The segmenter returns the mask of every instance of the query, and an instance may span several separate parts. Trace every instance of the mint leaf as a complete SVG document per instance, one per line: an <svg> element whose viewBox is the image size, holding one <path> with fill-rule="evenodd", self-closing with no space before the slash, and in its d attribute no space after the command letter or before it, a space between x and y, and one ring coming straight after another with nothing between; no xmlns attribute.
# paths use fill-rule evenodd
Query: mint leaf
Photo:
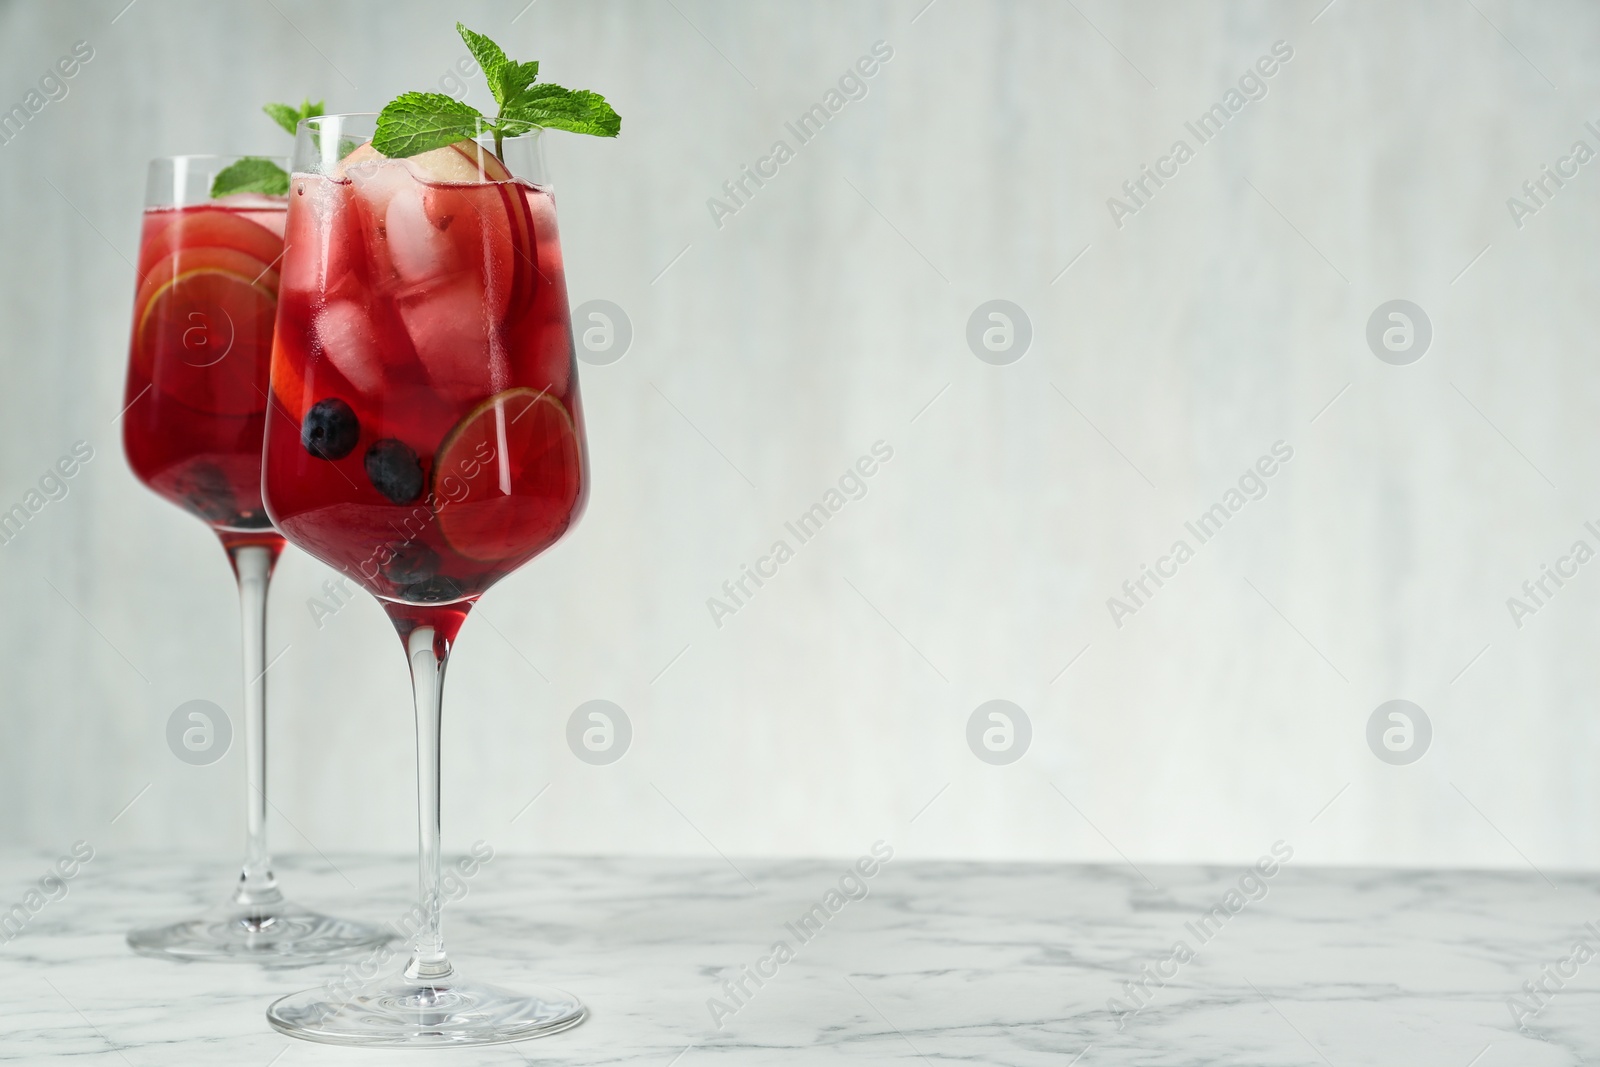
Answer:
<svg viewBox="0 0 1600 1067"><path fill-rule="evenodd" d="M267 103L262 110L278 124L293 135L298 122L298 110L289 105L281 103Z"/></svg>
<svg viewBox="0 0 1600 1067"><path fill-rule="evenodd" d="M503 111L518 104L523 94L537 79L539 65L537 61L522 63L509 60L502 49L490 39L469 29L459 22L456 28L482 70L492 95Z"/></svg>
<svg viewBox="0 0 1600 1067"><path fill-rule="evenodd" d="M299 121L306 118L321 116L325 112L322 100L312 104L307 97L298 108L285 103L267 103L263 108L264 112L288 132L292 136L296 135Z"/></svg>
<svg viewBox="0 0 1600 1067"><path fill-rule="evenodd" d="M500 118L500 125L504 133L522 133L533 127L551 128L598 136L615 137L620 131L621 118L600 94L584 90L572 90L548 83L526 88L516 106L503 109Z"/></svg>
<svg viewBox="0 0 1600 1067"><path fill-rule="evenodd" d="M572 90L553 84L537 84L539 62L513 62L495 42L457 22L456 29L480 67L500 112L491 120L472 107L443 94L412 92L393 99L381 112L372 144L377 151L395 158L413 155L492 132L496 156L500 156L503 138L526 133L535 128L552 128L611 138L619 134L621 119L601 94L585 90Z"/></svg>
<svg viewBox="0 0 1600 1067"><path fill-rule="evenodd" d="M377 151L390 158L404 158L477 136L482 129L493 126L477 109L441 93L408 92L396 98L384 107L378 118L372 144Z"/></svg>
<svg viewBox="0 0 1600 1067"><path fill-rule="evenodd" d="M456 29L481 69L497 102L503 103L497 84L499 75L510 62L501 48L490 39L467 28L458 21Z"/></svg>
<svg viewBox="0 0 1600 1067"><path fill-rule="evenodd" d="M509 62L499 75L496 97L503 111L507 108L518 106L522 101L526 93L537 79L539 67L538 60L525 63Z"/></svg>
<svg viewBox="0 0 1600 1067"><path fill-rule="evenodd" d="M214 177L210 192L212 199L235 193L252 192L270 195L287 195L289 188L289 174L271 160L258 157L248 157L239 160L225 168Z"/></svg>

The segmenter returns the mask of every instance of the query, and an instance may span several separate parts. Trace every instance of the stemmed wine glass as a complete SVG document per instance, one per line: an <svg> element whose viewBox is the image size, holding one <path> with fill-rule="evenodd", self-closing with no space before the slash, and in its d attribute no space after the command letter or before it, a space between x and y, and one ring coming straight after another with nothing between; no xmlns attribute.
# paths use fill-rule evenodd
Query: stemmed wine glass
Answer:
<svg viewBox="0 0 1600 1067"><path fill-rule="evenodd" d="M488 147L488 135L397 160L383 157L370 145L376 115L332 115L304 120L297 133L265 444L264 498L270 516L289 541L349 575L377 597L400 635L414 689L418 774L420 930L403 971L349 994L318 988L279 999L268 1010L269 1023L286 1034L329 1043L375 1046L486 1044L550 1034L582 1022L586 1009L567 993L546 989L517 992L464 980L446 954L441 934L440 721L443 676L453 642L472 605L492 584L554 543L578 517L586 500L587 464L554 202L545 183L538 130L505 140L500 157Z"/></svg>
<svg viewBox="0 0 1600 1067"><path fill-rule="evenodd" d="M153 160L148 174L123 421L124 450L133 472L152 490L207 522L218 535L236 574L242 599L245 749L248 779L246 856L238 883L228 902L206 914L171 924L134 930L126 940L140 954L176 959L310 961L370 950L392 939L388 931L322 915L286 901L272 874L266 840L266 609L268 582L285 541L269 522L260 491L267 380L285 225L286 197L246 193L212 198L213 179L240 157L178 156Z"/></svg>

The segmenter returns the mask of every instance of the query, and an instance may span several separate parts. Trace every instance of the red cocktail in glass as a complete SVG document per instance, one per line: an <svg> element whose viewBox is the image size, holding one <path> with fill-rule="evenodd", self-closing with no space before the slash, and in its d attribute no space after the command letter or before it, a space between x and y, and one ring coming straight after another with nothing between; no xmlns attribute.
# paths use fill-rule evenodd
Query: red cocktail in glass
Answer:
<svg viewBox="0 0 1600 1067"><path fill-rule="evenodd" d="M244 193L213 199L210 194L216 176L239 159L181 155L157 160L151 164L141 239L123 422L124 449L134 473L154 491L205 521L217 532L233 565L241 595L244 648L244 744L248 786L246 855L235 891L225 905L193 919L132 931L127 942L141 954L180 959L307 961L371 950L391 940L389 932L312 913L285 900L272 873L266 841L265 672L265 618L268 583L285 540L271 526L261 495L262 444L269 395L268 375L286 216L286 198ZM182 737L213 738L215 723L198 723Z"/></svg>
<svg viewBox="0 0 1600 1067"><path fill-rule="evenodd" d="M494 156L473 146L441 149L406 160L384 160L362 147L327 174L296 173L272 373L273 411L267 435L265 482L273 520L296 545L342 570L383 600L390 615L430 623L451 640L472 599L555 541L579 515L585 499L584 452L571 333L553 201L547 190L513 178Z"/></svg>
<svg viewBox="0 0 1600 1067"><path fill-rule="evenodd" d="M150 488L214 526L226 543L241 535L282 547L262 507L260 490L261 446L267 401L267 383L286 207L283 198L241 194L206 203L146 209L143 221L123 427L125 451L132 469Z"/></svg>
<svg viewBox="0 0 1600 1067"><path fill-rule="evenodd" d="M587 467L561 256L551 195L543 183L537 132L505 141L506 161L470 139L401 159L384 158L369 145L375 117L334 115L302 121L296 151L271 378L263 489L271 519L291 542L338 568L378 597L405 645L415 696L419 777L420 897L412 956L402 972L374 983L309 990L274 1002L267 1019L282 1032L323 1042L360 1045L478 1044L539 1036L578 1024L586 1013L579 1000L557 990L515 992L461 979L444 951L440 925L439 727L444 669L452 644L472 604L493 583L552 544L577 519L586 498Z"/></svg>

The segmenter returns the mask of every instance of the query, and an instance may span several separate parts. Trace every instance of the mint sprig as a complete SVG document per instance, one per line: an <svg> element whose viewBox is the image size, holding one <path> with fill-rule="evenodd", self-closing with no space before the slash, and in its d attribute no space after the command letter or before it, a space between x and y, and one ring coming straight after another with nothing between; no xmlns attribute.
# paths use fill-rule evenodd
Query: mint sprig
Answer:
<svg viewBox="0 0 1600 1067"><path fill-rule="evenodd" d="M550 83L536 84L540 63L512 61L494 41L458 23L456 29L478 63L499 108L493 119L482 114L478 109L440 93L407 92L389 103L380 114L372 142L374 149L391 158L403 158L492 132L496 157L501 156L503 137L520 135L536 128L551 128L589 135L615 137L620 131L621 119L600 94L585 90L572 90Z"/></svg>
<svg viewBox="0 0 1600 1067"><path fill-rule="evenodd" d="M258 157L245 157L228 166L215 175L210 191L210 197L215 198L236 193L250 192L271 195L287 195L289 188L289 174L270 159Z"/></svg>
<svg viewBox="0 0 1600 1067"><path fill-rule="evenodd" d="M269 195L287 195L289 188L289 174L271 160L260 157L245 157L228 166L214 176L210 192L212 199L236 193L254 192ZM296 135L298 123L305 118L321 116L324 112L323 101L312 103L308 98L298 107L282 103L268 103L262 108L265 113L292 135Z"/></svg>
<svg viewBox="0 0 1600 1067"><path fill-rule="evenodd" d="M264 112L288 132L292 136L296 136L298 123L303 119L322 116L324 112L324 101L312 103L307 97L299 107L283 103L267 103L263 108Z"/></svg>
<svg viewBox="0 0 1600 1067"><path fill-rule="evenodd" d="M520 98L536 81L539 67L538 61L523 63L511 61L497 44L485 36L470 30L457 22L457 30L482 71L492 94L502 109L516 104Z"/></svg>

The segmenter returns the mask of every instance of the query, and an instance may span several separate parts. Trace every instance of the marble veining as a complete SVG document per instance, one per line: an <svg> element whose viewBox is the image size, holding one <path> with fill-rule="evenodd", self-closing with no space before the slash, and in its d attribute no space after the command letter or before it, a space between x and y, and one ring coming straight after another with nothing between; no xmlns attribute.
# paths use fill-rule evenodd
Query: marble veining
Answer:
<svg viewBox="0 0 1600 1067"><path fill-rule="evenodd" d="M1600 875L1283 867L1226 919L1194 924L1238 885L1245 868L1131 867L919 861L896 856L804 941L793 925L850 871L853 859L792 861L496 856L447 912L447 934L459 965L472 975L508 985L546 983L578 993L593 1014L578 1030L524 1045L418 1053L345 1050L292 1041L268 1030L263 1009L276 996L335 977L338 964L293 968L165 963L136 957L122 943L125 930L206 904L228 878L228 864L187 858L100 854L0 952L0 1062L146 1065L455 1064L595 1064L962 1063L1008 1065L1413 1064L1494 1067L1592 1062L1600 1053L1600 958L1568 963L1590 920L1600 925ZM407 910L414 869L408 856L287 857L278 866L287 888L305 904L383 922ZM21 898L55 856L15 851L0 854L2 906ZM760 962L772 977L745 980L737 1004L725 984ZM1522 983L1543 981L1556 994L1532 999ZM1509 999L1540 1009L1514 1023ZM1143 1007L1120 1018L1106 1007L1111 1000ZM713 1024L711 999L737 1009ZM792 958L772 959L778 941L790 943ZM1176 941L1192 951L1174 962Z"/></svg>

